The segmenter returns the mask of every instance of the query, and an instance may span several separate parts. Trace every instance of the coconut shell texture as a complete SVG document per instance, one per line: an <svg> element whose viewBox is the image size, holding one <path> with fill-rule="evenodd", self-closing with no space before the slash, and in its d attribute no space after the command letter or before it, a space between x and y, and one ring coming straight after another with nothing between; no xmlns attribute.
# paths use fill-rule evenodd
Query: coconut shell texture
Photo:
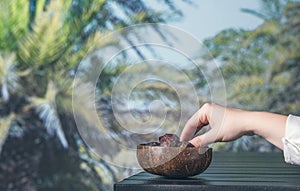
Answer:
<svg viewBox="0 0 300 191"><path fill-rule="evenodd" d="M153 143L151 144L141 144L137 146L137 159L141 167L146 171L153 174L169 177L176 178L182 178L199 174L203 172L207 169L211 162L212 156L212 148L207 147L203 148L189 147L190 146L185 147L181 146L175 147L161 146Z"/></svg>

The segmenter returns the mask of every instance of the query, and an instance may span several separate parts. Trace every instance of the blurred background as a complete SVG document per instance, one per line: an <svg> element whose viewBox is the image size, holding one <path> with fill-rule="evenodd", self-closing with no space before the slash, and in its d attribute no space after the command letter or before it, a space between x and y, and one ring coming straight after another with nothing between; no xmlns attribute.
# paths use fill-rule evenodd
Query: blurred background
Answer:
<svg viewBox="0 0 300 191"><path fill-rule="evenodd" d="M81 137L74 120L72 99L73 81L80 63L86 56L94 51L119 46L124 41L128 44L132 44L132 35L136 39L144 39L143 34L122 33L122 41L111 38L102 38L109 33L135 24L152 23L165 23L178 27L203 42L208 51L193 53L194 58L202 67L201 72L192 67L184 67L180 68L192 82L197 94L198 105L210 100L209 84L205 80L203 72L215 73L220 70L224 80L226 89L226 102L228 106L252 110L263 110L286 114L300 114L300 2L295 0L249 0L245 1L231 0L218 1L214 0L193 1L189 0L157 0L153 1L137 0L1 0L0 5L0 190L32 191L39 190L111 190L113 183L136 172L136 169L117 167L107 162L106 157L113 161L125 160L126 156L117 145L107 152L107 156L103 157L95 154ZM105 67L100 76L101 82L96 85L96 107L105 128L112 129L111 135L101 133L98 138L122 137L121 141L142 141L145 137L132 137L122 130L114 115L111 97L114 84L120 75L128 65L128 54L123 54L108 67ZM125 111L120 103L117 111L122 111L125 117L129 114L141 119L146 119L150 109L140 107L158 99L163 101L168 110L168 116L165 125L172 129L172 122L177 120L180 109L178 98L171 87L156 82L139 86L130 98L134 107ZM214 151L239 152L251 151L258 152L280 152L275 147L258 136L240 138L234 142L214 144ZM131 54L144 61L150 53L155 58L157 52L150 48L141 49L136 46ZM172 70L167 70L163 75L184 87L185 81ZM147 65L138 71L139 75L151 72L164 71L162 62L161 67L150 71ZM158 28L152 29L164 41L169 41L169 36ZM81 119L89 123L90 116L86 113L82 113ZM130 76L138 75L134 69L125 73ZM187 119L196 108L193 108L184 114ZM101 58L97 57L93 62L102 65ZM212 62L217 63L217 68L208 66ZM187 91L186 98L193 100ZM161 116L158 111L154 116ZM159 128L158 134L164 132Z"/></svg>

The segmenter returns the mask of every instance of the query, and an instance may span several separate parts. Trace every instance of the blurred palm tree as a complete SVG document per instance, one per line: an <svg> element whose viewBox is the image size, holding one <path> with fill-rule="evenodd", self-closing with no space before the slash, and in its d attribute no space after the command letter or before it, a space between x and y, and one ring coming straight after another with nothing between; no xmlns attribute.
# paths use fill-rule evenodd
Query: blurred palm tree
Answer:
<svg viewBox="0 0 300 191"><path fill-rule="evenodd" d="M73 186L77 189L92 190L105 189L105 185L93 165L81 159L87 149L76 141L76 127L74 122L66 126L64 120L72 120L71 90L73 77L69 72L75 69L83 55L88 54L88 49L101 44L97 41L100 33L89 36L77 51L73 51L76 44L76 35L81 32L83 26L78 25L74 27L72 23L68 21L68 8L72 1L53 1L49 5L47 11L40 11L36 16L29 30L27 29L28 17L24 7L28 7L28 1L2 1L1 6L1 18L2 24L0 36L2 42L8 42L2 45L1 50L1 95L1 144L5 143L1 155L1 188L7 190L33 190L37 189L42 190L53 188L60 190L69 189ZM85 10L85 15L90 15L95 9ZM82 153L78 152L78 147L84 147ZM96 10L103 3L99 3L94 6ZM46 127L45 131L38 129L42 126ZM60 144L54 143L57 136ZM81 168L81 164L86 164L85 169ZM74 160L68 160L72 155ZM9 177L4 175L11 172ZM108 42L100 45L106 46ZM36 152L30 152L32 148ZM32 175L28 176L30 171ZM42 5L38 4L37 8ZM70 182L65 184L62 182Z"/></svg>
<svg viewBox="0 0 300 191"><path fill-rule="evenodd" d="M38 1L34 0L2 0L0 4L0 83L1 90L0 103L0 190L106 190L111 187L110 183L117 180L112 168L92 153L80 138L72 113L72 83L78 64L83 57L94 49L117 44L112 38L105 41L99 41L100 37L109 29L115 29L137 23L148 22L164 22L176 16L181 16L181 12L169 1L162 2L169 7L166 12L158 12L152 9L142 1L121 1L69 0L65 1L53 0ZM119 11L124 11L126 16L119 18L115 7ZM29 16L26 7L29 7ZM83 118L88 114L82 114Z"/></svg>

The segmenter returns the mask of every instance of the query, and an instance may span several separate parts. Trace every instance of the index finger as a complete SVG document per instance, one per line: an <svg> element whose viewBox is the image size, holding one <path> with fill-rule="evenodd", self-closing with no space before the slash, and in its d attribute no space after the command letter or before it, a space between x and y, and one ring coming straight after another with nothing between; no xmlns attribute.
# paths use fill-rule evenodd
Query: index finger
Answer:
<svg viewBox="0 0 300 191"><path fill-rule="evenodd" d="M194 136L201 128L209 123L206 112L204 110L202 106L189 120L188 120L181 134L180 139L182 141L187 141L191 140Z"/></svg>

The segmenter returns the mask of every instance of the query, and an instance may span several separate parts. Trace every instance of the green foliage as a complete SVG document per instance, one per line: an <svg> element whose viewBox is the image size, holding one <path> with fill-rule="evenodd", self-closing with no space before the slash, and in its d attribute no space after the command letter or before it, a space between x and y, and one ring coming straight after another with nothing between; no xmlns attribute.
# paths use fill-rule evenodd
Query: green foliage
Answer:
<svg viewBox="0 0 300 191"><path fill-rule="evenodd" d="M263 110L277 112L284 114L295 113L300 113L299 97L300 93L300 82L299 73L300 69L299 60L300 45L299 36L300 2L295 2L283 3L286 1L263 1L262 12L248 11L247 12L265 19L263 24L251 31L232 29L223 31L213 38L206 41L205 44L209 49L214 58L220 63L222 73L226 84L229 106L239 107L239 108L255 110ZM256 150L268 146L270 151L274 148L265 143L261 143L260 139L256 138L247 138L238 140L237 142L241 150L249 150L251 147L243 142L250 139L257 144ZM230 143L231 147L225 149L232 149L235 143Z"/></svg>
<svg viewBox="0 0 300 191"><path fill-rule="evenodd" d="M29 5L28 1L22 1L14 0L12 1L8 0L4 0L0 2L1 11L0 14L1 21L0 24L0 50L1 52L15 50L18 46L18 40L20 40L26 33L28 29L27 30L28 17L28 13L27 9L24 9L24 7L28 7Z"/></svg>

